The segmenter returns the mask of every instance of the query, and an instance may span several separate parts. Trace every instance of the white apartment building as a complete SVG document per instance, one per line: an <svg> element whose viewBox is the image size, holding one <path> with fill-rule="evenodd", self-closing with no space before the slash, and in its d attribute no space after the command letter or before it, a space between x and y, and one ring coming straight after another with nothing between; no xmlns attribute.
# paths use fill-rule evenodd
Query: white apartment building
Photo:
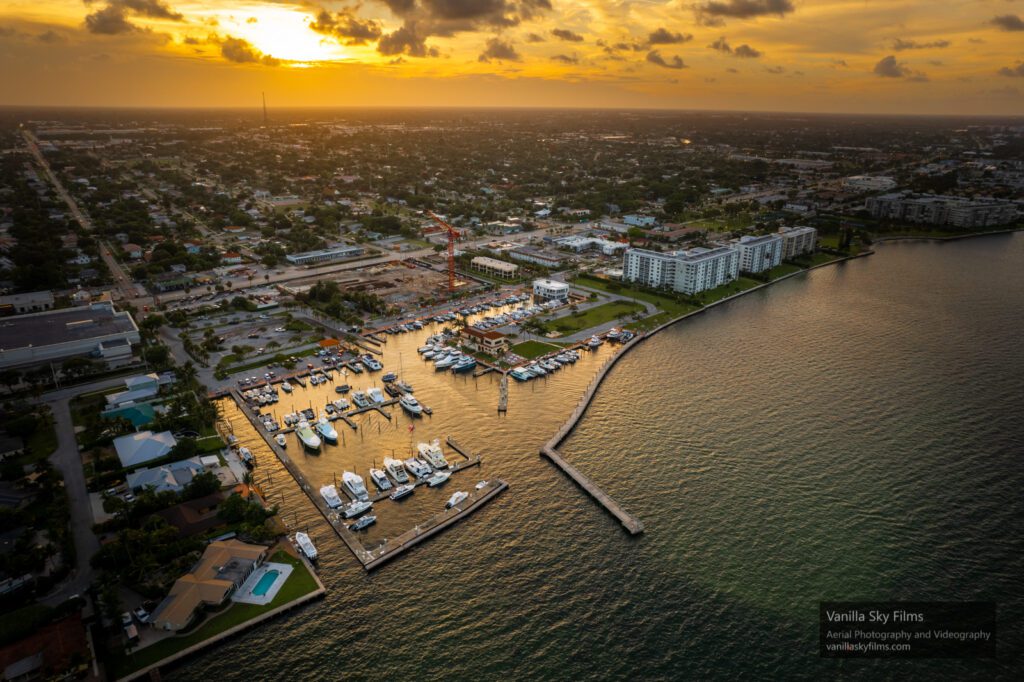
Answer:
<svg viewBox="0 0 1024 682"><path fill-rule="evenodd" d="M744 236L730 242L739 253L740 257L740 270L744 272L759 273L770 269L781 264L783 252L783 240L781 236L776 234L757 236Z"/></svg>
<svg viewBox="0 0 1024 682"><path fill-rule="evenodd" d="M684 251L660 253L643 249L629 249L624 256L623 277L625 281L637 282L653 288L665 287L690 295L720 286L736 279L740 268L740 253L736 250L725 245L710 249L699 247Z"/></svg>
<svg viewBox="0 0 1024 682"><path fill-rule="evenodd" d="M899 192L867 198L865 207L872 217L897 220L906 222L939 225L951 225L964 228L977 227L994 227L1010 223L1016 220L1018 212L1015 202L988 198L968 199L962 197Z"/></svg>
<svg viewBox="0 0 1024 682"><path fill-rule="evenodd" d="M798 227L784 226L779 229L779 234L782 239L782 258L786 260L805 253L813 253L815 249L817 236L817 229L810 227Z"/></svg>

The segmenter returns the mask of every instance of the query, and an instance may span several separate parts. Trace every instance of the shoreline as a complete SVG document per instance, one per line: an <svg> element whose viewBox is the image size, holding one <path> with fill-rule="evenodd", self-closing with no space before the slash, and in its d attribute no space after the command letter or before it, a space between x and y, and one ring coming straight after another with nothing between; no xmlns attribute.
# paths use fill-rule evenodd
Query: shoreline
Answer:
<svg viewBox="0 0 1024 682"><path fill-rule="evenodd" d="M937 236L899 235L872 237L872 244L883 242L918 241L937 242L948 242L989 236L1009 234L1020 232L1024 232L1024 226L982 232L978 232L959 235Z"/></svg>

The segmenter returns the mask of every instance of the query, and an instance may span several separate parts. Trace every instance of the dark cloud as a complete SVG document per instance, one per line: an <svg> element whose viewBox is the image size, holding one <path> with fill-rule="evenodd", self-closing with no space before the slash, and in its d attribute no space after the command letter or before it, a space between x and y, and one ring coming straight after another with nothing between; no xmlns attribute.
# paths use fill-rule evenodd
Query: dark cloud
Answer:
<svg viewBox="0 0 1024 682"><path fill-rule="evenodd" d="M118 6L139 16L168 19L179 21L183 21L183 15L173 10L166 4L158 0L108 0L109 6Z"/></svg>
<svg viewBox="0 0 1024 682"><path fill-rule="evenodd" d="M536 43L545 42L545 38L542 36L535 33L529 33L526 37L526 42L531 43Z"/></svg>
<svg viewBox="0 0 1024 682"><path fill-rule="evenodd" d="M673 56L667 59L660 54L659 50L651 50L646 56L646 61L661 67L671 69L680 69L687 68L682 59L678 56Z"/></svg>
<svg viewBox="0 0 1024 682"><path fill-rule="evenodd" d="M504 42L495 37L488 40L486 44L486 49L479 55L478 60L482 62L488 62L492 60L501 61L521 61L521 57L510 42Z"/></svg>
<svg viewBox="0 0 1024 682"><path fill-rule="evenodd" d="M897 37L892 44L892 49L896 51L919 49L939 49L949 47L952 43L946 39L922 43L912 40L905 40Z"/></svg>
<svg viewBox="0 0 1024 682"><path fill-rule="evenodd" d="M48 44L54 44L66 42L66 37L50 29L36 36L36 40Z"/></svg>
<svg viewBox="0 0 1024 682"><path fill-rule="evenodd" d="M1024 77L1024 62L1019 62L1015 67L1003 67L999 69L997 73L1002 76L1011 77Z"/></svg>
<svg viewBox="0 0 1024 682"><path fill-rule="evenodd" d="M968 38L968 42L974 44L984 44L986 41L982 38L974 37L970 37L972 38Z"/></svg>
<svg viewBox="0 0 1024 682"><path fill-rule="evenodd" d="M795 10L791 0L713 0L697 7L698 16L710 25L716 25L721 18L735 18L744 19L770 15L782 16Z"/></svg>
<svg viewBox="0 0 1024 682"><path fill-rule="evenodd" d="M732 73L734 74L739 73L739 70L735 68L731 67L730 67L726 69L727 72Z"/></svg>
<svg viewBox="0 0 1024 682"><path fill-rule="evenodd" d="M575 54L571 56L563 54L559 54L551 57L552 60L567 64L578 64L579 60Z"/></svg>
<svg viewBox="0 0 1024 682"><path fill-rule="evenodd" d="M764 53L746 44L743 44L736 47L733 52L736 57L743 58L760 58Z"/></svg>
<svg viewBox="0 0 1024 682"><path fill-rule="evenodd" d="M110 5L85 16L85 25L87 30L92 33L102 35L116 35L130 33L135 31L139 28L128 21L125 11L117 6Z"/></svg>
<svg viewBox="0 0 1024 682"><path fill-rule="evenodd" d="M1024 21L1019 16L1012 14L1007 14L994 17L990 23L1005 31L1024 31Z"/></svg>
<svg viewBox="0 0 1024 682"><path fill-rule="evenodd" d="M669 44L677 44L687 42L693 39L692 34L685 34L678 32L673 33L662 27L651 33L648 38L648 44L652 45Z"/></svg>
<svg viewBox="0 0 1024 682"><path fill-rule="evenodd" d="M379 39L382 34L381 24L371 19L362 20L356 16L351 9L346 8L333 14L325 10L321 10L313 23L309 24L310 29L321 34L330 35L339 39L339 41L347 45L362 45Z"/></svg>
<svg viewBox="0 0 1024 682"><path fill-rule="evenodd" d="M772 67L765 67L765 71L772 74L781 74L785 72L784 67L780 66L776 66Z"/></svg>
<svg viewBox="0 0 1024 682"><path fill-rule="evenodd" d="M419 33L417 22L408 22L392 33L383 35L379 40L377 48L378 52L384 55L406 55L414 57L437 57L440 53L436 47L426 45L427 34Z"/></svg>
<svg viewBox="0 0 1024 682"><path fill-rule="evenodd" d="M909 81L920 82L926 82L928 79L927 75L921 72L916 72L907 67L904 63L898 62L893 55L889 55L880 60L873 69L873 73L881 77L890 78L903 78Z"/></svg>
<svg viewBox="0 0 1024 682"><path fill-rule="evenodd" d="M584 40L583 36L567 29L560 29L556 28L551 31L552 35L562 40L572 42L581 42Z"/></svg>
<svg viewBox="0 0 1024 682"><path fill-rule="evenodd" d="M232 37L227 37L220 40L221 55L229 61L242 64L250 63L261 64L268 66L277 66L281 61L262 53L245 40Z"/></svg>
<svg viewBox="0 0 1024 682"><path fill-rule="evenodd" d="M848 64L845 60L841 59L833 59L831 63L835 67L840 67L847 68Z"/></svg>
<svg viewBox="0 0 1024 682"><path fill-rule="evenodd" d="M199 39L191 36L187 36L182 40L183 44L190 45L199 45L203 42Z"/></svg>
<svg viewBox="0 0 1024 682"><path fill-rule="evenodd" d="M708 47L715 50L727 53L732 53L732 47L729 45L724 36L711 43Z"/></svg>

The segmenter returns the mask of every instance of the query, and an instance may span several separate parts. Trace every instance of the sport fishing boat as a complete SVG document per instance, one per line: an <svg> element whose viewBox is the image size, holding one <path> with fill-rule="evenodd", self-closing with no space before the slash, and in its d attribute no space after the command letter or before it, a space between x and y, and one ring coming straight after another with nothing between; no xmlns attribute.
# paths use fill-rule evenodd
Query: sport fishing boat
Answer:
<svg viewBox="0 0 1024 682"><path fill-rule="evenodd" d="M321 416L317 423L316 428L318 432L322 435L325 440L332 443L336 443L338 438L338 434L336 430L327 418L323 416Z"/></svg>
<svg viewBox="0 0 1024 682"><path fill-rule="evenodd" d="M419 403L416 398L406 393L402 398L399 399L399 405L408 413L412 416L420 416L423 412L423 407Z"/></svg>
<svg viewBox="0 0 1024 682"><path fill-rule="evenodd" d="M446 504L446 509L450 509L454 507L462 502L468 498L468 493L461 491L457 491L450 497Z"/></svg>
<svg viewBox="0 0 1024 682"><path fill-rule="evenodd" d="M477 366L477 362L473 357L465 356L458 361L451 367L452 373L464 373L470 371Z"/></svg>
<svg viewBox="0 0 1024 682"><path fill-rule="evenodd" d="M419 443L417 448L421 458L427 461L433 469L446 469L449 465L443 454L439 439L436 439L430 443Z"/></svg>
<svg viewBox="0 0 1024 682"><path fill-rule="evenodd" d="M336 487L332 483L321 487L319 492L329 507L333 509L341 507L343 502L337 491Z"/></svg>
<svg viewBox="0 0 1024 682"><path fill-rule="evenodd" d="M350 405L348 401L344 399L338 399L334 401L333 400L332 404L336 412L340 414L342 412L349 409Z"/></svg>
<svg viewBox="0 0 1024 682"><path fill-rule="evenodd" d="M315 561L318 556L318 552L314 545L307 534L300 531L295 534L295 540L296 544L302 553L311 561Z"/></svg>
<svg viewBox="0 0 1024 682"><path fill-rule="evenodd" d="M392 484L383 469L371 468L369 472L371 478L376 486L381 490L388 490L392 488Z"/></svg>
<svg viewBox="0 0 1024 682"><path fill-rule="evenodd" d="M292 386L288 381L284 381L281 385L281 389L286 393L290 393L294 390Z"/></svg>
<svg viewBox="0 0 1024 682"><path fill-rule="evenodd" d="M347 489L359 500L368 500L369 496L363 480L359 475L348 471L344 471L342 476L343 482Z"/></svg>
<svg viewBox="0 0 1024 682"><path fill-rule="evenodd" d="M377 387L373 387L367 390L367 394L368 398L375 404L379 404L384 402L384 396L381 390Z"/></svg>
<svg viewBox="0 0 1024 682"><path fill-rule="evenodd" d="M304 420L300 421L295 431L296 435L306 448L317 452L321 446L321 439L316 435L308 422Z"/></svg>
<svg viewBox="0 0 1024 682"><path fill-rule="evenodd" d="M382 382L393 382L397 379L397 375L393 372L389 372L382 376Z"/></svg>
<svg viewBox="0 0 1024 682"><path fill-rule="evenodd" d="M347 384L343 384L335 387L335 392L340 394L344 394L349 392L352 388Z"/></svg>
<svg viewBox="0 0 1024 682"><path fill-rule="evenodd" d="M413 393L414 391L413 387L409 384L403 380L404 381L398 381L395 385L402 391L406 393Z"/></svg>
<svg viewBox="0 0 1024 682"><path fill-rule="evenodd" d="M447 481L451 475L451 471L437 471L426 480L429 487L438 487Z"/></svg>
<svg viewBox="0 0 1024 682"><path fill-rule="evenodd" d="M365 392L361 391L357 391L352 394L352 400L355 405L359 408L367 408L372 404L368 398Z"/></svg>
<svg viewBox="0 0 1024 682"><path fill-rule="evenodd" d="M421 459L414 457L410 457L403 462L407 470L413 474L416 478L424 478L429 477L432 471L429 465Z"/></svg>
<svg viewBox="0 0 1024 682"><path fill-rule="evenodd" d="M596 335L591 337L589 341L585 344L592 349L595 349L601 345L603 341Z"/></svg>
<svg viewBox="0 0 1024 682"><path fill-rule="evenodd" d="M397 500L405 497L413 493L415 489L415 486L410 484L405 484L397 487L389 496L391 500Z"/></svg>
<svg viewBox="0 0 1024 682"><path fill-rule="evenodd" d="M386 471L400 484L407 483L409 480L408 475L401 461L391 458L385 458L383 462Z"/></svg>
<svg viewBox="0 0 1024 682"><path fill-rule="evenodd" d="M345 507L342 514L345 518L352 518L363 513L372 507L372 501L368 500L360 500L352 503Z"/></svg>
<svg viewBox="0 0 1024 682"><path fill-rule="evenodd" d="M349 530L355 531L363 529L376 522L377 518L375 515L366 515L348 526Z"/></svg>

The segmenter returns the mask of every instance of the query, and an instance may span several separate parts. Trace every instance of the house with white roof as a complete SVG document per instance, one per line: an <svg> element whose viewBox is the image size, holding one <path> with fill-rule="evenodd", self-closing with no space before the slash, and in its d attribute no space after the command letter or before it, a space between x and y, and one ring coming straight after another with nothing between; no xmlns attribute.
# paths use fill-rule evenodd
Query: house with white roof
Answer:
<svg viewBox="0 0 1024 682"><path fill-rule="evenodd" d="M113 442L114 448L123 467L134 467L166 456L177 443L173 435L168 431L157 433L150 431L143 431L116 438Z"/></svg>

